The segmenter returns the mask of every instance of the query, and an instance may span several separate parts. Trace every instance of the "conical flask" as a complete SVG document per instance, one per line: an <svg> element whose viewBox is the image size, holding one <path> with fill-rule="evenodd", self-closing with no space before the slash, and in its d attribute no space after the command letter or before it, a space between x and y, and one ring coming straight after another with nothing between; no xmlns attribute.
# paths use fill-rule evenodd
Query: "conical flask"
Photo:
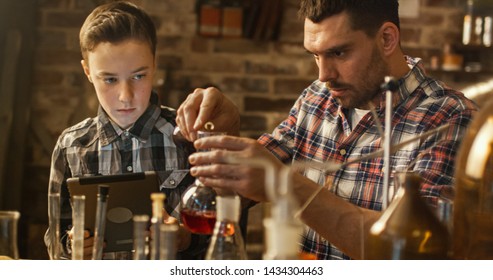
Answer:
<svg viewBox="0 0 493 280"><path fill-rule="evenodd" d="M215 224L213 235L206 254L206 260L246 260L247 256L243 239L239 225L240 211L241 205L239 196L235 195L236 196L220 196L216 197L217 203L217 220Z"/></svg>
<svg viewBox="0 0 493 280"><path fill-rule="evenodd" d="M453 259L493 259L493 100L489 100L482 108L475 117L469 127L463 140L457 156L455 173L456 185L456 193L454 201L453 248Z"/></svg>
<svg viewBox="0 0 493 280"><path fill-rule="evenodd" d="M417 174L412 172L400 172L395 175L400 186L393 200L387 209L383 212L381 217L371 227L365 252L365 258L370 259L378 259L382 260L389 259L447 259L449 250L449 234L446 227L440 222L432 210L427 204L419 195L419 189L421 181L421 177Z"/></svg>

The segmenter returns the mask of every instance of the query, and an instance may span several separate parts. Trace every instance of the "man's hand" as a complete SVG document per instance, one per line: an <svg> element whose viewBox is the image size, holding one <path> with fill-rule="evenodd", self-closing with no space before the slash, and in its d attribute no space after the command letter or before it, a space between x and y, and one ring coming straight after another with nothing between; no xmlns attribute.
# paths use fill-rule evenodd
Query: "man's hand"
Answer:
<svg viewBox="0 0 493 280"><path fill-rule="evenodd" d="M229 162L233 158L239 163L248 163L249 160L255 159L265 163L270 163L276 172L280 171L283 165L279 160L264 147L260 145L257 141L252 139L229 136L213 136L202 138L194 142L196 150L212 150L205 152L199 152L192 154L189 158L190 163L195 166L191 168L191 175L198 178L201 182L210 187L233 191L244 197L257 201L264 201L268 200L265 188L265 172L261 167L245 164L233 164Z"/></svg>
<svg viewBox="0 0 493 280"><path fill-rule="evenodd" d="M240 117L238 109L234 103L216 88L210 87L206 89L199 88L189 95L185 101L180 106L177 111L177 116L176 120L181 133L187 140L192 142L197 139L197 131L203 129L205 123L210 122L214 123L214 130L225 132L229 135L239 135L240 121Z"/></svg>

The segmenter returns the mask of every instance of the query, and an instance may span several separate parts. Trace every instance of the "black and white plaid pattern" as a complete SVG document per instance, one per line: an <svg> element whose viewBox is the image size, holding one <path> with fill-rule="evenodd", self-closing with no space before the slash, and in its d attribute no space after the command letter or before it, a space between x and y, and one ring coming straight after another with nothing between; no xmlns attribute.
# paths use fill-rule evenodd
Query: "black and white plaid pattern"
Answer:
<svg viewBox="0 0 493 280"><path fill-rule="evenodd" d="M173 141L172 134L175 127L174 119L175 115L174 110L157 104L157 95L153 93L149 107L130 129L123 130L110 120L108 116L100 106L97 117L87 119L63 131L53 151L48 193L60 193L61 201L61 226L60 231L63 235L71 226L72 213L66 181L70 177L105 175L150 171L155 171L158 175L160 183L160 190L166 194L166 211L179 220L179 206L181 195L194 180L189 174L188 156L194 150L188 146L177 146ZM47 233L44 241L50 246Z"/></svg>

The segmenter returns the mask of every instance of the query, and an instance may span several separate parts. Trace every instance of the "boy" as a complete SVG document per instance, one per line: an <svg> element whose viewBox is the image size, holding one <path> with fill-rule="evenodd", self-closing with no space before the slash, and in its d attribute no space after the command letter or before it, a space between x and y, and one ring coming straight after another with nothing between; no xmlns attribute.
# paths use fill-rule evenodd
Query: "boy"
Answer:
<svg viewBox="0 0 493 280"><path fill-rule="evenodd" d="M100 104L97 117L89 118L65 130L59 138L53 153L49 184L49 193L60 193L61 201L61 209L62 257L69 258L70 252L70 239L71 209L66 179L73 177L116 174L149 171L154 171L159 175L160 189L167 194L166 210L171 216L168 220L179 219L178 209L181 195L193 181L188 172L189 167L187 157L194 149L174 144L172 136L175 126L175 111L169 108L159 106L157 94L152 91L152 82L156 67L155 57L156 49L156 32L155 27L149 16L140 8L128 2L114 2L97 7L86 19L80 31L80 45L83 58L81 62L85 74L94 87ZM180 258L200 258L205 250L205 237L193 236L181 228L178 247ZM84 244L84 259L91 259L93 238L86 232ZM49 231L45 234L45 243L51 251L52 247ZM131 258L129 253L125 258Z"/></svg>

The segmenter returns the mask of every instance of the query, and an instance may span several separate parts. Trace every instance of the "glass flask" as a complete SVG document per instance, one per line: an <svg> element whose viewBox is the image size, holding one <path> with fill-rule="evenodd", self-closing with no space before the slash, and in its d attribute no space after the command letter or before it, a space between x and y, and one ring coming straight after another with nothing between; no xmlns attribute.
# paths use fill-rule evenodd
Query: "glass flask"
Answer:
<svg viewBox="0 0 493 280"><path fill-rule="evenodd" d="M21 214L17 211L0 211L0 259L19 259L17 240L17 224Z"/></svg>
<svg viewBox="0 0 493 280"><path fill-rule="evenodd" d="M192 233L209 235L212 234L216 220L216 192L211 188L204 185L197 179L187 190L182 197L182 208L180 213L182 222Z"/></svg>
<svg viewBox="0 0 493 280"><path fill-rule="evenodd" d="M210 235L213 231L216 220L216 199L217 193L213 188L206 186L196 178L194 183L188 187L182 196L180 214L182 223L193 233ZM204 125L204 131L198 131L197 137L201 138L218 135L224 135L227 133L214 131L214 126L210 121Z"/></svg>
<svg viewBox="0 0 493 280"><path fill-rule="evenodd" d="M208 260L246 260L247 256L241 231L238 223L240 216L241 205L239 196L236 195L232 196L219 196L216 198L217 202L217 220L215 224L214 231L205 258Z"/></svg>
<svg viewBox="0 0 493 280"><path fill-rule="evenodd" d="M493 112L493 100L490 99L476 115L468 128L457 155L455 172L456 190L454 201L453 228L453 259L493 259Z"/></svg>
<svg viewBox="0 0 493 280"><path fill-rule="evenodd" d="M371 227L365 252L365 258L382 260L391 259L423 260L430 259L448 259L449 249L449 233L445 225L440 222L431 208L419 195L419 189L422 179L418 174L411 172L396 173L394 179L399 187L393 200L377 221Z"/></svg>

